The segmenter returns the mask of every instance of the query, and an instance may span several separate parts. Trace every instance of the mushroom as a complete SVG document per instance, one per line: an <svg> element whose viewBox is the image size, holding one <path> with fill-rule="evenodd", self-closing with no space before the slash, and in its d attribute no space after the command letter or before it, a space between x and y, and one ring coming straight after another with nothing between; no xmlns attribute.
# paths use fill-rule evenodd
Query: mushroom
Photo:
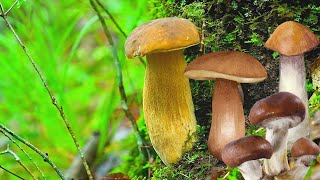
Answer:
<svg viewBox="0 0 320 180"><path fill-rule="evenodd" d="M286 172L276 177L275 179L280 180L288 180L286 179L295 180L299 180L304 179L304 178L308 171L309 167L311 163L316 157L316 155L320 153L320 149L315 143L310 140L306 138L299 138L293 145L291 149L291 156L298 160L295 161L293 168Z"/></svg>
<svg viewBox="0 0 320 180"><path fill-rule="evenodd" d="M279 91L291 92L300 98L304 104L306 108L306 112L305 119L301 124L296 127L289 130L288 141L288 147L291 148L293 143L298 139L302 137L307 137L309 132L309 121L308 102L308 98L306 88L306 74L304 62L304 53L309 51L318 46L319 42L318 38L308 28L301 24L293 21L287 21L278 26L271 35L265 44L266 47L272 50L276 51L280 53L280 70Z"/></svg>
<svg viewBox="0 0 320 180"><path fill-rule="evenodd" d="M188 65L185 71L185 76L192 79L199 80L215 80L214 89L212 99L212 120L208 143L208 148L211 154L215 156L217 159L221 160L221 151L226 144L245 135L245 119L240 94L238 87L238 83L253 83L262 81L268 77L265 68L252 56L243 52L231 51L223 51L221 52L214 52L198 57Z"/></svg>
<svg viewBox="0 0 320 180"><path fill-rule="evenodd" d="M291 156L298 160L294 163L297 164L303 164L306 166L310 166L312 160L316 158L316 154L317 156L320 152L320 149L318 145L312 141L306 138L300 138L300 139L296 141L293 145L291 149Z"/></svg>
<svg viewBox="0 0 320 180"><path fill-rule="evenodd" d="M125 50L127 58L132 58L136 56L142 56L146 55L147 63L144 85L143 96L143 107L145 120L151 142L155 150L163 162L167 164L175 163L180 160L184 152L191 149L195 141L196 122L190 88L189 81L183 74L186 64L182 49L198 44L200 41L200 36L197 27L192 23L185 19L174 17L164 18L151 21L140 26L133 30L127 39L125 45Z"/></svg>
<svg viewBox="0 0 320 180"><path fill-rule="evenodd" d="M266 138L271 144L273 146L274 152L271 158L265 161L264 165L264 169L267 174L271 176L277 175L285 171L289 170L289 167L287 157L287 141L288 129L297 126L304 119L305 115L305 107L303 103L300 98L293 94L288 92L279 92L256 102L252 108L249 115L249 120L252 124L257 125L261 127L267 128L266 134Z"/></svg>
<svg viewBox="0 0 320 180"><path fill-rule="evenodd" d="M264 174L262 168L261 162L259 159L265 158L269 159L272 155L273 151L271 144L266 140L262 137L258 136L247 136L231 142L226 145L223 149L221 155L222 153L222 159L227 166L232 167L238 167L241 173L245 180L259 180L263 178Z"/></svg>

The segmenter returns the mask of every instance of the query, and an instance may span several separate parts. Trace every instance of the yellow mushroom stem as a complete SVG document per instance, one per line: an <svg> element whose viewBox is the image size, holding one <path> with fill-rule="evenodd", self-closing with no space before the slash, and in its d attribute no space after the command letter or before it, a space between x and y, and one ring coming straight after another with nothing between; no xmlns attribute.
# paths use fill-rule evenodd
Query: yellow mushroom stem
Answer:
<svg viewBox="0 0 320 180"><path fill-rule="evenodd" d="M210 153L216 157L217 159L221 160L221 152L223 148L227 143L245 136L245 119L240 94L238 88L238 83L234 81L222 79L215 79L214 90L212 100L212 122L210 131L209 135L208 146Z"/></svg>
<svg viewBox="0 0 320 180"><path fill-rule="evenodd" d="M186 66L182 50L176 50L168 52L154 53L147 55L147 64L143 96L143 101L144 115L150 138L152 144L157 153L165 164L175 163L181 159L183 153L191 149L195 140L196 122L190 88L189 81L184 75L184 71Z"/></svg>

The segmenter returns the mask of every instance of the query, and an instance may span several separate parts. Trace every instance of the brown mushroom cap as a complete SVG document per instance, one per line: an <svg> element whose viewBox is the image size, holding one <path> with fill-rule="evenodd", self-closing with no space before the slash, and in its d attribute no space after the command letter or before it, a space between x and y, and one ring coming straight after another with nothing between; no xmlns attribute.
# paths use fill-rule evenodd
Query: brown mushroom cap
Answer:
<svg viewBox="0 0 320 180"><path fill-rule="evenodd" d="M320 153L320 149L319 146L312 141L306 138L302 137L303 138L298 139L293 145L291 149L291 155L295 158L302 157L300 156L307 155L316 155Z"/></svg>
<svg viewBox="0 0 320 180"><path fill-rule="evenodd" d="M272 145L266 140L262 137L258 136L246 136L248 137L243 137L239 139L226 144L222 152L222 159L227 166L232 167L236 167L247 161L261 159L261 158L265 158L269 159L272 155L273 151Z"/></svg>
<svg viewBox="0 0 320 180"><path fill-rule="evenodd" d="M209 80L219 78L231 80L241 83L250 83L259 82L267 78L267 74L265 69L260 62L256 60L253 56L242 52L234 51L224 51L220 52L214 52L200 56L191 62L187 67L184 75L189 78L197 80Z"/></svg>
<svg viewBox="0 0 320 180"><path fill-rule="evenodd" d="M252 124L261 126L262 127L269 127L269 122L276 121L285 117L290 117L285 120L289 122L289 128L295 127L297 125L304 119L305 115L305 107L303 102L298 97L291 93L287 92L279 92L256 102L252 108L249 115L249 119Z"/></svg>
<svg viewBox="0 0 320 180"><path fill-rule="evenodd" d="M163 52L176 50L188 47L198 44L200 41L200 35L197 27L193 23L188 20L182 18L172 17L164 18L153 20L142 25L134 29L128 37L125 43L125 50L127 58L132 58L136 56L143 56L150 53L159 52Z"/></svg>
<svg viewBox="0 0 320 180"><path fill-rule="evenodd" d="M289 56L302 54L309 51L318 46L319 42L318 38L314 35L312 31L303 25L299 23L292 21L288 21L279 25L274 31L269 38L265 44L266 47L270 49L278 52L281 54Z"/></svg>

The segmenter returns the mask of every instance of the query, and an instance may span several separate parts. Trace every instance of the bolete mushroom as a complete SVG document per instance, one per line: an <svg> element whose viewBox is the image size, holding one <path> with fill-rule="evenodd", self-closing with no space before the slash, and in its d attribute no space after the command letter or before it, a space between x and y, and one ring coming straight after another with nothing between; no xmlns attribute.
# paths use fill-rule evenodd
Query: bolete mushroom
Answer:
<svg viewBox="0 0 320 180"><path fill-rule="evenodd" d="M309 167L311 163L316 157L320 152L320 149L315 143L308 139L303 137L303 138L298 139L293 145L291 149L291 153L292 157L296 159L296 161L294 164L293 168L286 172L285 172L274 179L278 180L289 180L287 179L294 180L299 180L304 179L304 178L308 171Z"/></svg>
<svg viewBox="0 0 320 180"><path fill-rule="evenodd" d="M222 151L222 159L228 167L238 167L241 173L245 180L258 180L262 179L264 175L260 159L264 158L269 159L272 155L273 149L270 143L262 137L258 136L247 136L231 142L225 145L224 149Z"/></svg>
<svg viewBox="0 0 320 180"><path fill-rule="evenodd" d="M280 70L279 91L291 92L300 98L303 102L306 108L306 112L305 119L301 124L296 127L289 130L288 141L288 147L291 148L293 143L298 139L302 137L307 137L309 132L309 121L308 102L308 98L306 88L306 73L304 61L304 53L309 51L318 46L319 42L318 38L308 28L301 24L293 21L288 21L279 25L274 31L269 38L265 44L266 47L272 50L276 51L280 53Z"/></svg>
<svg viewBox="0 0 320 180"><path fill-rule="evenodd" d="M186 64L182 49L200 43L200 36L197 27L191 22L185 19L174 17L153 20L140 26L133 30L127 39L125 45L125 50L127 58L132 58L136 56L142 56L146 55L147 63L143 94L143 105L144 115L151 142L155 150L165 164L175 163L181 159L183 152L189 150L193 145L195 140L196 122L190 88L188 79L183 75Z"/></svg>
<svg viewBox="0 0 320 180"><path fill-rule="evenodd" d="M198 57L188 65L185 71L185 76L192 79L199 80L215 80L213 96L212 97L212 120L208 143L208 148L211 154L215 156L217 159L221 160L221 151L226 144L245 135L245 119L240 95L238 87L238 83L253 83L262 81L268 77L265 68L252 56L243 52L231 51L223 51L221 52L214 52Z"/></svg>
<svg viewBox="0 0 320 180"><path fill-rule="evenodd" d="M318 145L312 141L306 138L300 138L294 143L291 149L291 156L298 160L294 163L297 164L303 164L306 166L310 166L311 163L313 159L315 159L318 154L320 153L320 149Z"/></svg>
<svg viewBox="0 0 320 180"><path fill-rule="evenodd" d="M249 119L252 124L257 125L261 127L267 128L266 134L266 138L271 144L273 146L274 152L272 156L269 160L265 160L264 165L264 169L267 174L271 176L278 175L283 172L289 170L289 167L287 157L287 141L288 129L296 126L301 123L305 116L305 107L303 103L300 98L293 94L288 92L279 92L256 102L252 108L249 115Z"/></svg>

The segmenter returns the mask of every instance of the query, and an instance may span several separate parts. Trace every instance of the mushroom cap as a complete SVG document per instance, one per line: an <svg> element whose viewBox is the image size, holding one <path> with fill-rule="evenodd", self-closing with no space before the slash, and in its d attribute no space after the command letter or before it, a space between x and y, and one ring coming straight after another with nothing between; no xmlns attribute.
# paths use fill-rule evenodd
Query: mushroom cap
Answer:
<svg viewBox="0 0 320 180"><path fill-rule="evenodd" d="M276 124L272 124L278 122L278 125L288 124L289 128L295 127L303 121L306 112L304 104L300 98L293 94L288 92L279 92L256 102L252 108L249 114L249 120L252 124L267 128L271 128Z"/></svg>
<svg viewBox="0 0 320 180"><path fill-rule="evenodd" d="M176 50L192 46L198 44L200 41L200 35L197 27L193 23L188 20L182 18L172 17L164 18L153 20L142 25L134 29L128 37L125 43L125 50L127 58L132 58L136 56L143 56L150 53L159 52L164 52Z"/></svg>
<svg viewBox="0 0 320 180"><path fill-rule="evenodd" d="M292 21L286 21L278 26L271 35L265 44L266 47L270 49L278 52L281 54L289 56L302 54L311 50L319 45L319 41L317 37L314 35L312 31L305 26L299 23Z"/></svg>
<svg viewBox="0 0 320 180"><path fill-rule="evenodd" d="M262 81L267 78L267 74L266 70L259 61L252 56L248 54L242 52L234 51L223 51L219 52L214 52L203 55L198 57L189 64L186 69L184 75L189 78L197 80L210 80L218 78L226 79L235 81L241 83L253 83Z"/></svg>
<svg viewBox="0 0 320 180"><path fill-rule="evenodd" d="M306 155L316 155L320 153L320 149L318 145L312 141L306 138L302 137L303 138L298 139L293 145L291 149L291 155L295 158L297 158Z"/></svg>
<svg viewBox="0 0 320 180"><path fill-rule="evenodd" d="M236 167L247 161L260 159L263 158L267 158L267 159L271 158L273 151L272 145L265 139L263 137L257 136L247 136L231 142L225 145L224 149L222 151L222 159L227 166L232 167Z"/></svg>

